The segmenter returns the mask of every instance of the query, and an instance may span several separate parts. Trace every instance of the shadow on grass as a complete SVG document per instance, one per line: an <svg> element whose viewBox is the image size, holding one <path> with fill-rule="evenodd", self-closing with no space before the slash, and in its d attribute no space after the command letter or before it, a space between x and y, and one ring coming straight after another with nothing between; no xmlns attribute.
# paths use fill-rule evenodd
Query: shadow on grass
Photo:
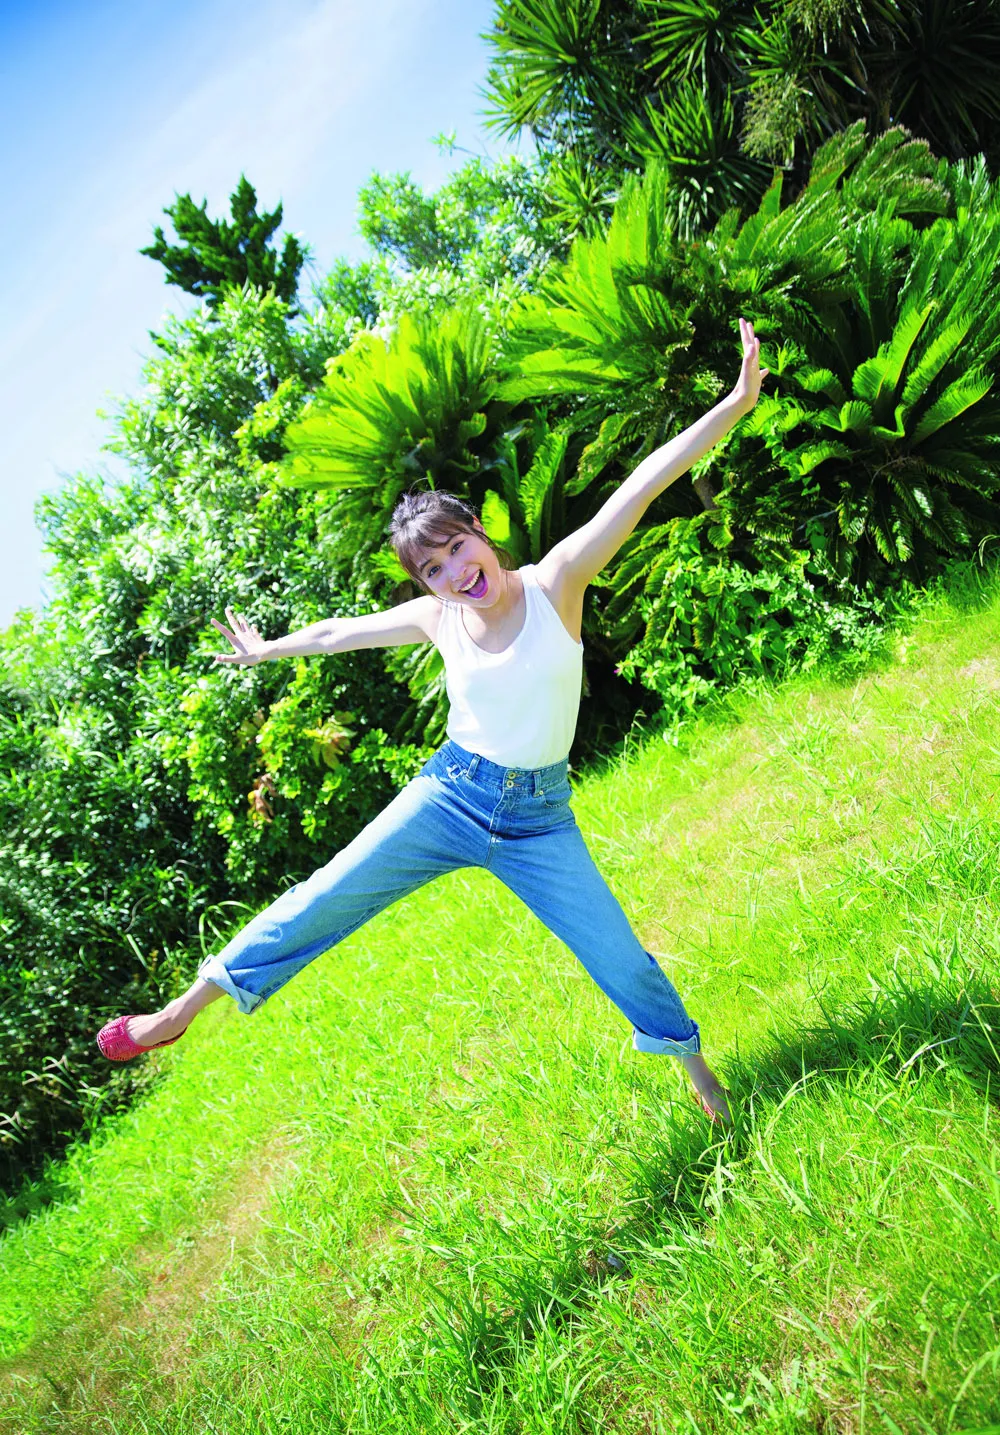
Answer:
<svg viewBox="0 0 1000 1435"><path fill-rule="evenodd" d="M748 1052L729 1060L725 1074L734 1112L734 1126L728 1134L713 1133L706 1148L704 1131L686 1124L663 1150L651 1155L629 1155L634 1199L639 1211L628 1232L641 1237L665 1219L704 1220L710 1213L705 1204L706 1186L716 1169L719 1147L725 1143L727 1165L737 1163L750 1147L753 1131L763 1118L812 1076L847 1079L865 1068L879 1068L893 1081L926 1067L960 1069L980 1094L995 1103L1000 1095L1000 992L985 979L911 983L898 974L875 995L836 1005L819 1004L823 1020L816 1024L770 1035Z"/></svg>
<svg viewBox="0 0 1000 1435"><path fill-rule="evenodd" d="M6 1189L0 1189L0 1235L23 1220L37 1215L51 1205L76 1198L79 1192L79 1177L74 1171L63 1148L52 1151L37 1151L9 1164L9 1171L5 1171ZM82 1126L64 1133L63 1146L86 1145L95 1134L135 1108L157 1090L166 1078L168 1069L147 1061L115 1070L102 1087L90 1088L89 1102L77 1109L83 1112Z"/></svg>
<svg viewBox="0 0 1000 1435"><path fill-rule="evenodd" d="M665 1117L664 1141L651 1152L625 1151L619 1164L630 1180L629 1220L610 1231L591 1230L568 1244L562 1262L513 1261L511 1278L493 1282L492 1300L481 1291L455 1296L438 1289L433 1305L433 1333L423 1341L422 1361L442 1365L469 1418L474 1419L496 1398L517 1360L545 1329L553 1334L579 1322L610 1279L628 1279L630 1272L615 1248L629 1249L670 1225L689 1227L705 1222L713 1213L709 1196L721 1153L730 1168L749 1152L754 1130L797 1088L814 1075L846 1080L866 1068L880 1068L892 1080L902 1081L922 1068L958 1068L985 1098L995 1102L1000 1092L1000 993L985 980L911 984L899 976L873 997L822 1008L821 1023L768 1037L753 1050L729 1062L726 1074L736 1117L730 1133L712 1132L692 1108L691 1117L675 1106Z"/></svg>

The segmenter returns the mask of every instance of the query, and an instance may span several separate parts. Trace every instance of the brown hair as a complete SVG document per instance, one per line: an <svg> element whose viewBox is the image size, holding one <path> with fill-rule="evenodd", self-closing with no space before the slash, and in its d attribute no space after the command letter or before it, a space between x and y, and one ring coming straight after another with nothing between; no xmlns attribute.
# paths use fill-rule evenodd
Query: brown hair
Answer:
<svg viewBox="0 0 1000 1435"><path fill-rule="evenodd" d="M512 567L510 555L496 544L477 527L478 518L474 508L463 500L448 492L434 490L405 494L396 505L390 523L390 541L403 567L414 580L422 582L418 569L428 549L444 544L452 536L459 533L475 533L484 538L497 555L502 568Z"/></svg>

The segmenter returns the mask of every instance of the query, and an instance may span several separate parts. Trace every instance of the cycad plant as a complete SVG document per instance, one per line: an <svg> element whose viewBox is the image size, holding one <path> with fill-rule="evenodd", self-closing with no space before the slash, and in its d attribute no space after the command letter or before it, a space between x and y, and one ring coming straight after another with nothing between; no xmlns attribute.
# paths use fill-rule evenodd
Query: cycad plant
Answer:
<svg viewBox="0 0 1000 1435"><path fill-rule="evenodd" d="M566 496L578 490L576 485L566 487L571 429L567 426L550 429L543 416L537 415L532 423L527 421L503 434L489 470L490 487L483 500L482 511L484 525L491 538L507 550L518 564L538 562L566 530Z"/></svg>
<svg viewBox="0 0 1000 1435"><path fill-rule="evenodd" d="M591 477L618 456L634 462L718 398L731 380L736 356L735 327L738 314L749 316L765 339L780 344L789 332L819 339L835 323L841 302L850 291L849 235L855 223L882 203L884 213L909 215L914 224L930 224L952 202L926 146L895 130L869 145L860 125L830 141L817 155L809 185L792 204L784 203L782 177L776 175L754 214L744 221L731 209L705 236L684 242L669 218L669 180L662 166L654 163L641 179L627 179L606 234L576 242L566 263L549 271L536 294L523 301L513 318L504 359L507 373L498 393L511 402L559 399L568 406L578 426L590 424L596 437L582 461Z"/></svg>
<svg viewBox="0 0 1000 1435"><path fill-rule="evenodd" d="M885 201L847 230L848 267L845 293L820 330L800 331L779 362L778 393L760 404L745 426L745 440L731 451L732 487L725 502L732 520L759 534L824 543L836 557L838 570L862 577L879 563L923 577L946 555L963 551L1000 527L1000 402L996 389L1000 326L994 290L1000 274L1000 192L981 164L950 172L955 212L919 231ZM766 460L755 449L754 438L763 440Z"/></svg>
<svg viewBox="0 0 1000 1435"><path fill-rule="evenodd" d="M337 526L351 525L350 549L363 554L380 545L386 520L401 492L417 483L463 491L482 465L481 452L490 442L488 410L496 388L490 328L476 307L463 306L426 318L402 317L390 336L368 329L358 335L348 351L329 363L326 376L302 417L285 431L289 454L282 476L291 485L331 490L339 496L334 508Z"/></svg>

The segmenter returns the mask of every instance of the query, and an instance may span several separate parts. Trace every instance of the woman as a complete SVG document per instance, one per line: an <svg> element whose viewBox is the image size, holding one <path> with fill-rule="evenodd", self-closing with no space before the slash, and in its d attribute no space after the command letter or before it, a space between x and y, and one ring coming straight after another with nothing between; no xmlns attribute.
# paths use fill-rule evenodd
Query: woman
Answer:
<svg viewBox="0 0 1000 1435"><path fill-rule="evenodd" d="M581 625L585 590L632 533L652 501L725 435L755 405L760 390L759 343L750 324L741 318L742 368L733 392L689 428L645 459L585 526L560 541L539 563L508 571L470 508L455 496L433 491L403 498L392 517L392 541L405 568L427 592L387 611L349 619L327 619L272 642L227 607L229 627L211 620L233 648L214 661L247 666L271 659L431 641L443 654L449 700L448 740L390 805L325 867L286 892L201 967L193 987L155 1014L115 1018L97 1036L101 1052L116 1062L176 1041L205 1006L225 992L250 1013L309 962L394 902L444 872L475 864L492 870L572 949L596 982L632 1023L637 1050L678 1056L707 1115L729 1121L724 1090L701 1054L699 1032L671 983L641 944L590 857L569 806L567 760L578 713L582 674Z"/></svg>

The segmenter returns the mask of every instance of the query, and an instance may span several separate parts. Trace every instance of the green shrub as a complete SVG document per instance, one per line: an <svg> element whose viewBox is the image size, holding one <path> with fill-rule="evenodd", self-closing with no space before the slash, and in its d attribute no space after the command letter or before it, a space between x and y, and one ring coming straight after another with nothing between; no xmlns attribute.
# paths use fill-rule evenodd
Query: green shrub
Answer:
<svg viewBox="0 0 1000 1435"><path fill-rule="evenodd" d="M662 703L662 720L672 729L709 696L758 677L775 679L793 668L803 670L825 665L854 666L866 662L884 646L887 621L899 600L837 581L820 549L797 551L775 545L766 554L760 546L755 555L733 552L716 512L693 517L646 529L615 570L605 621L616 624L629 650L621 665L624 675L638 678Z"/></svg>
<svg viewBox="0 0 1000 1435"><path fill-rule="evenodd" d="M807 525L824 527L840 572L864 579L880 568L926 579L947 558L969 551L1000 528L1000 407L996 381L1000 344L1000 316L993 293L1000 270L1000 189L980 164L950 172L954 211L922 229L898 215L891 196L857 219L845 233L847 260L842 291L815 322L800 322L775 362L777 395L764 398L743 426L743 440L731 448L731 519L753 532L794 540ZM763 440L764 454L752 442L753 435Z"/></svg>

